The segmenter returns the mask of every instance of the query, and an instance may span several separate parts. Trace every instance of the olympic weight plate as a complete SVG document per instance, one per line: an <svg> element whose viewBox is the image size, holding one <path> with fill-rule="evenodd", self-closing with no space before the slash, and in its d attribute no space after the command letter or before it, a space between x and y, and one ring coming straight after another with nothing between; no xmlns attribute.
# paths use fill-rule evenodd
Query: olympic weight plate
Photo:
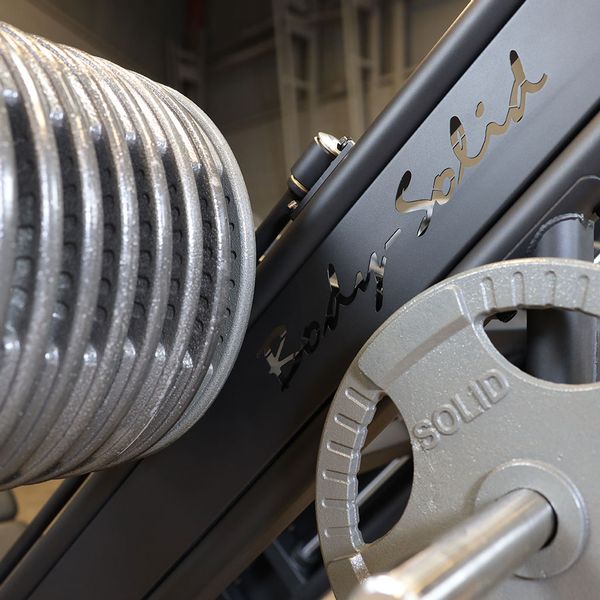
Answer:
<svg viewBox="0 0 600 600"><path fill-rule="evenodd" d="M348 370L333 401L323 433L318 461L316 506L322 553L336 598L346 598L357 584L372 574L388 571L432 543L438 536L473 514L482 503L515 487L529 487L546 494L557 515L558 525L554 540L534 557L535 563L503 582L490 594L489 598L595 598L600 558L599 536L600 508L598 481L600 413L600 384L574 385L556 384L534 378L513 365L498 352L484 331L484 321L493 314L519 309L566 309L600 317L600 269L591 263L553 259L530 259L494 264L459 275L428 290L402 307L369 339ZM414 462L414 478L409 503L400 521L383 537L368 545L362 541L356 499L361 450L379 399L389 396L399 411L409 432Z"/></svg>

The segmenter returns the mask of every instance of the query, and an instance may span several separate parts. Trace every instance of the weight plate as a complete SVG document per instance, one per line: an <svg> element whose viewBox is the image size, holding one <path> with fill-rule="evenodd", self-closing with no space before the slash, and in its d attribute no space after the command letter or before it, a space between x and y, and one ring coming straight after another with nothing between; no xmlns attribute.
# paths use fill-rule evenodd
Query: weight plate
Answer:
<svg viewBox="0 0 600 600"><path fill-rule="evenodd" d="M600 317L600 268L587 262L553 259L531 259L494 264L454 277L421 294L397 311L367 342L347 372L334 399L325 426L319 454L317 477L317 514L322 554L337 598L345 598L357 584L371 574L390 570L434 541L440 535L473 514L481 484L496 468L515 459L546 464L570 481L587 508L591 524L600 520L600 489L597 484L598 446L595 441L600 423L600 384L567 385L538 380L515 367L498 352L484 331L484 321L492 315L517 309L566 309ZM366 432L380 398L389 396L401 414L410 435L414 465L414 478L409 503L400 521L387 534L370 545L362 542L356 503L358 469ZM550 580L510 578L490 593L491 598L571 597L574 588L582 599L594 596L596 577L589 565L600 564L600 538L592 527L582 555L570 568Z"/></svg>

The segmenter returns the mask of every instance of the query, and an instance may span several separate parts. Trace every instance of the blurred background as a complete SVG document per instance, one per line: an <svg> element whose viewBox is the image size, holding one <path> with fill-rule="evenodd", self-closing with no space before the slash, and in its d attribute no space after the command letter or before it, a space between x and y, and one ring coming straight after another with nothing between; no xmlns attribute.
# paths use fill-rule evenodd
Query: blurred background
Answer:
<svg viewBox="0 0 600 600"><path fill-rule="evenodd" d="M0 0L0 18L29 32L36 33L104 57L183 91L205 110L228 139L244 173L257 222L261 220L283 192L288 169L318 130L358 138L467 4L466 0L128 0Z"/></svg>

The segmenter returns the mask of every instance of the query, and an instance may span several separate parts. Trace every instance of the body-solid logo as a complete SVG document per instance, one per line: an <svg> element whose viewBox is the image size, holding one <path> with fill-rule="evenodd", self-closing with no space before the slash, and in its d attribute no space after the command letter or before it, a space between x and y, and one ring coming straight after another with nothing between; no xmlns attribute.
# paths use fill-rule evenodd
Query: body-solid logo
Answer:
<svg viewBox="0 0 600 600"><path fill-rule="evenodd" d="M491 121L486 124L484 141L475 154L469 154L466 132L458 116L452 116L449 123L451 148L458 161L458 176L454 168L447 167L434 177L430 199L405 200L404 195L410 186L412 174L407 170L402 177L394 199L396 211L403 214L418 211L425 211L417 233L418 237L425 233L430 223L435 205L444 205L451 200L466 168L471 168L483 159L494 136L504 135L512 123L518 123L525 113L527 95L540 91L548 80L545 73L537 82L527 81L521 61L516 51L512 50L509 55L513 81L508 101L507 114L502 122ZM302 331L299 347L292 351L286 350L288 331L287 326L281 325L272 331L257 353L257 357L268 364L270 374L277 378L283 391L287 389L304 358L314 353L319 346L321 339L337 327L341 306L351 306L359 292L367 291L372 278L376 280L375 299L375 310L381 310L383 300L386 255L379 260L377 254L372 252L366 275L358 271L351 293L347 295L342 294L334 265L329 263L326 276L329 286L329 297L324 319L309 322ZM399 238L400 228L384 244L385 252ZM481 119L485 110L483 103L479 102L476 107L476 116Z"/></svg>
<svg viewBox="0 0 600 600"><path fill-rule="evenodd" d="M536 93L543 88L547 80L547 75L543 74L537 82L533 83L527 80L521 61L516 51L512 50L509 55L513 81L508 103L507 112L504 121L500 123L492 121L486 124L483 144L475 154L469 156L467 135L458 116L452 116L449 123L450 143L454 154L458 161L458 176L452 167L447 167L434 177L430 199L421 199L405 200L403 196L410 184L412 176L411 171L406 171L402 177L396 195L396 210L401 213L425 211L417 232L418 237L423 235L429 226L435 205L444 205L451 200L457 187L461 182L465 169L477 165L486 154L492 137L504 135L512 123L519 123L525 114L527 94ZM483 102L478 102L475 113L479 119L484 115L485 108Z"/></svg>
<svg viewBox="0 0 600 600"><path fill-rule="evenodd" d="M353 303L359 292L365 292L368 288L372 277L376 280L375 301L375 307L377 311L381 309L383 301L383 287L386 258L379 260L376 253L372 253L366 275L361 272L357 273L352 291L347 295L342 294L334 265L330 264L328 268L329 297L326 313L323 321L313 321L304 327L302 335L300 348L284 355L284 348L287 337L287 329L283 326L276 327L271 333L258 352L258 357L266 360L269 366L269 373L275 376L279 381L282 390L287 389L297 370L305 357L315 352L319 345L322 336L326 336L329 331L335 330L338 324L341 306L348 306Z"/></svg>

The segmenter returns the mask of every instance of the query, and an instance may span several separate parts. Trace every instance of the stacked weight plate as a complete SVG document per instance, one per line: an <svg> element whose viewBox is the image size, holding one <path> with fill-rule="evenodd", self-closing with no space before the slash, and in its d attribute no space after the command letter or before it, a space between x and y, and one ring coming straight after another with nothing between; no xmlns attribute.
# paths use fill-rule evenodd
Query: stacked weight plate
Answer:
<svg viewBox="0 0 600 600"><path fill-rule="evenodd" d="M0 25L0 321L3 342L0 357L0 486L5 487L102 468L155 451L180 436L197 421L217 395L235 360L248 320L254 281L254 233L247 193L238 167L223 137L198 107L176 92L101 59Z"/></svg>

